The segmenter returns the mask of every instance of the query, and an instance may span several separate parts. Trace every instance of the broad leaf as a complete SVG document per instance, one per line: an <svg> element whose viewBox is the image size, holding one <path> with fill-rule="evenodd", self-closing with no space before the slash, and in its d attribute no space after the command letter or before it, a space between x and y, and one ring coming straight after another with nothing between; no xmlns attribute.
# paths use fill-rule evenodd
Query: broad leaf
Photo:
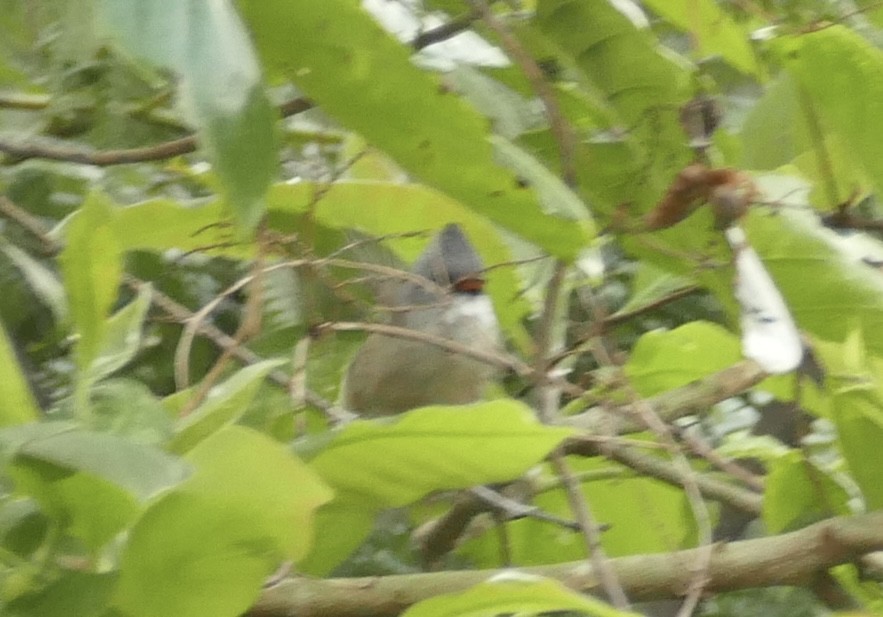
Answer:
<svg viewBox="0 0 883 617"><path fill-rule="evenodd" d="M356 550L365 540L374 527L379 508L370 506L357 498L349 498L337 496L330 502L317 509L315 521L316 536L311 550L298 566L304 573L315 576L326 576L331 572Z"/></svg>
<svg viewBox="0 0 883 617"><path fill-rule="evenodd" d="M22 457L7 468L19 495L27 495L39 503L42 511L61 529L71 536L80 540L85 547L97 554L104 545L134 520L139 511L138 504L133 495L122 488L90 473L75 472L52 465Z"/></svg>
<svg viewBox="0 0 883 617"><path fill-rule="evenodd" d="M812 32L781 39L777 48L785 60L785 66L803 91L802 109L810 125L821 123L825 130L833 131L849 144L848 151L853 154L852 162L868 171L868 177L876 181L877 189L883 188L883 128L878 121L883 107L883 52L858 34L840 25L832 25ZM817 157L828 156L821 149L826 147L823 143L815 143ZM831 177L825 181L837 181Z"/></svg>
<svg viewBox="0 0 883 617"><path fill-rule="evenodd" d="M190 481L152 506L136 525L123 555L118 606L133 617L158 617L172 614L184 617L235 616L244 612L257 596L266 577L285 560L299 560L309 548L313 534L312 520L315 509L330 498L330 492L311 472L281 445L249 429L230 426L215 433L200 443L188 456L197 471Z"/></svg>
<svg viewBox="0 0 883 617"><path fill-rule="evenodd" d="M720 326L707 322L695 321L670 331L657 330L646 333L638 340L626 366L626 371L632 383L642 395L648 396L681 386L731 365L741 357L740 346L738 338Z"/></svg>
<svg viewBox="0 0 883 617"><path fill-rule="evenodd" d="M755 52L750 45L750 33L746 27L737 23L713 0L644 0L645 5L680 29L689 32L695 53L705 56L720 55L733 67L745 74L757 74L758 68Z"/></svg>
<svg viewBox="0 0 883 617"><path fill-rule="evenodd" d="M773 462L766 480L763 505L763 519L770 532L779 533L805 526L824 518L851 513L847 504L848 495L844 488L838 484L825 471L804 458L799 452L792 451Z"/></svg>
<svg viewBox="0 0 883 617"><path fill-rule="evenodd" d="M393 421L355 421L342 428L308 463L332 487L344 494L360 496L364 503L376 507L393 507L408 504L433 491L460 488L515 479L541 460L564 439L573 433L568 429L540 425L526 405L510 400L499 400L466 406L421 408L403 414Z"/></svg>
<svg viewBox="0 0 883 617"><path fill-rule="evenodd" d="M858 326L865 332L883 332L883 278L851 250L855 241L845 240L819 223L815 216L804 210L783 209L773 213L758 210L749 216L746 226L747 237L759 254L785 299L799 327L827 340L843 341L854 327ZM773 198L793 189L793 183L777 184L775 179L769 178L762 185ZM872 353L883 356L883 336L870 336L865 342Z"/></svg>
<svg viewBox="0 0 883 617"><path fill-rule="evenodd" d="M0 445L7 454L21 459L50 464L68 472L85 472L104 479L128 491L133 497L143 502L179 483L187 476L189 470L187 464L155 448L113 435L74 428L70 424L45 422L40 424L28 424L0 430Z"/></svg>
<svg viewBox="0 0 883 617"><path fill-rule="evenodd" d="M587 459L568 457L568 464L580 483L583 494L595 521L605 527L600 539L607 555L611 557L638 554L666 552L688 547L695 543L695 524L690 518L688 506L682 491L655 479L638 477L623 467L599 458ZM587 558L584 540L578 532L556 524L527 517L507 523L505 536L508 554L512 564L530 566L579 560ZM557 516L564 520L574 520L574 515L567 496L557 483L555 475L544 467L545 476L531 478L535 484L548 487L530 501L543 511ZM457 551L481 568L501 567L500 533L489 528L485 533L464 542Z"/></svg>
<svg viewBox="0 0 883 617"><path fill-rule="evenodd" d="M361 7L348 0L328 0L320 4L243 0L239 2L266 64L286 76L338 121L363 135L368 141L393 157L403 168L423 182L560 257L573 258L585 242L586 232L580 224L543 214L536 194L520 185L515 174L501 167L494 159L485 119L450 92L434 77L412 65L408 50L383 31Z"/></svg>
<svg viewBox="0 0 883 617"><path fill-rule="evenodd" d="M847 462L850 472L862 491L867 509L872 510L883 508L883 486L880 481L880 471L883 467L883 413L883 405L880 394L865 390L851 389L835 395L832 409L842 453ZM883 362L878 362L878 368ZM883 391L883 386L878 386Z"/></svg>
<svg viewBox="0 0 883 617"><path fill-rule="evenodd" d="M275 113L263 91L260 69L245 29L229 3L198 0L167 0L145 3L134 0L103 0L97 3L99 20L105 31L122 49L156 66L173 69L181 79L183 105L199 128L202 145L207 149L240 229L250 233L265 211L263 197L275 173L276 165L274 131Z"/></svg>
<svg viewBox="0 0 883 617"><path fill-rule="evenodd" d="M117 579L116 573L97 573L66 570L62 576L39 591L27 594L4 606L5 614L11 617L91 617L104 613L112 595Z"/></svg>
<svg viewBox="0 0 883 617"><path fill-rule="evenodd" d="M284 363L282 360L268 360L242 369L222 383L214 387L206 401L179 421L175 429L175 435L170 445L172 451L180 453L187 452L203 440L226 425L233 423L245 413L250 402L258 390L262 381L270 371Z"/></svg>

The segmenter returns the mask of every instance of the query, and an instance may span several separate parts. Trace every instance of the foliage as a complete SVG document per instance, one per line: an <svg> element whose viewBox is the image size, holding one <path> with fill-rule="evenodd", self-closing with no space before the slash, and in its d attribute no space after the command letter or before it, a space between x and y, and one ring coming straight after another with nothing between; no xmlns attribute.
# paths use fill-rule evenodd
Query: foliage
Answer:
<svg viewBox="0 0 883 617"><path fill-rule="evenodd" d="M883 506L883 335L883 207L883 9L870 1L548 0L520 3L245 0L5 2L0 13L0 187L0 613L11 615L235 616L261 601L265 582L284 562L313 577L415 573L427 565L461 571L581 563L591 528L602 528L595 569L618 558L687 549L749 533L763 538ZM426 407L393 419L338 422L334 403L347 362L365 335L357 324L381 319L372 297L378 266L411 262L434 229L458 221L490 267L487 287L506 337L510 371L485 401L462 407ZM742 366L731 253L709 210L673 188L689 163L747 172L755 202L741 222L825 371L819 385L802 375L727 382L727 371ZM465 589L417 584L407 615L483 615L569 611L595 615L626 614L547 578L513 572ZM536 506L546 519L476 509L444 549L432 554L427 538L462 505L464 490L487 483ZM806 612L823 612L822 602L803 589L716 596L701 609L710 614L786 614L793 594ZM868 610L882 610L883 590L851 563L829 571L833 583ZM682 222L651 231L645 223L669 197L685 209ZM723 121L717 129L691 131L691 104ZM634 463L627 453L644 446L662 471ZM588 505L597 524L588 524L572 510L574 497ZM470 31L450 40L434 27L452 22ZM782 580L758 565L761 587ZM378 25L398 14L397 38Z"/></svg>

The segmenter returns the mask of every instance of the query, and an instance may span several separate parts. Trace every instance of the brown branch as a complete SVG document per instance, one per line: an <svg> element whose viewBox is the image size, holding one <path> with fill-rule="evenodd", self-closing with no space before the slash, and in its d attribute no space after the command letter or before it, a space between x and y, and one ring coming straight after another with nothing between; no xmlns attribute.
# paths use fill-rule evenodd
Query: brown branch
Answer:
<svg viewBox="0 0 883 617"><path fill-rule="evenodd" d="M734 365L686 385L646 399L647 403L663 421L669 422L688 415L704 415L713 405L745 391L759 384L768 376L754 361L744 360ZM594 434L602 434L606 431L621 434L637 432L645 429L644 423L636 420L637 412L633 404L628 404L616 409L615 417L600 408L592 408L577 415L561 418L559 423L568 426L573 426Z"/></svg>
<svg viewBox="0 0 883 617"><path fill-rule="evenodd" d="M532 369L521 361L514 357L497 353L481 351L458 342L421 331L391 325L360 322L327 322L314 327L315 331L320 334L324 331L351 332L367 332L431 344L451 352L461 354L497 367L510 370L521 376L528 376L532 374Z"/></svg>
<svg viewBox="0 0 883 617"><path fill-rule="evenodd" d="M874 551L883 550L883 511L868 514L832 518L794 532L770 537L702 547L668 553L612 558L609 563L630 596L638 600L672 599L680 597L692 582L695 574L689 566L703 560L701 553L711 551L704 590L713 593L743 589L784 585L807 585L831 567L856 561ZM320 580L304 578L288 579L264 591L249 613L253 617L283 617L289 615L312 617L331 615L338 617L392 617L420 601L443 594L461 592L496 575L512 570L474 570L377 577ZM556 579L575 591L586 593L599 593L597 573L581 561L522 569L527 573Z"/></svg>
<svg viewBox="0 0 883 617"><path fill-rule="evenodd" d="M562 179L569 188L575 189L578 183L575 162L575 137L562 112L544 72L533 57L521 43L495 15L485 0L471 0L471 5L490 29L499 37L501 45L507 54L520 69L543 104L550 128L558 148Z"/></svg>
<svg viewBox="0 0 883 617"><path fill-rule="evenodd" d="M192 135L151 146L138 148L97 151L87 149L43 143L14 143L0 140L0 151L10 156L15 163L33 158L37 158L98 166L106 166L162 160L195 151L197 147L196 137Z"/></svg>
<svg viewBox="0 0 883 617"><path fill-rule="evenodd" d="M628 405L614 415L597 407L578 415L559 418L556 424L581 428L584 434L565 441L563 448L564 453L590 457L604 455L636 471L682 488L685 478L681 468L664 459L640 453L634 448L605 438L603 448L599 446L598 435L634 433L645 429L644 424L634 421L635 413ZM716 403L741 393L757 384L766 376L753 361L745 361L695 382L651 398L647 401L661 418L671 421L683 416L704 414ZM489 510L476 499L462 498L445 514L422 528L419 537L421 552L426 561L431 562L452 549L463 530L472 518ZM700 493L706 498L716 500L750 514L757 515L760 510L760 496L737 485L705 474L695 474L695 483Z"/></svg>
<svg viewBox="0 0 883 617"><path fill-rule="evenodd" d="M646 475L659 479L679 488L682 488L686 480L680 468L659 457L642 453L634 448L624 448L620 447L605 451L608 457ZM714 499L735 507L742 511L760 516L762 504L762 495L745 490L729 482L719 480L710 475L690 473L703 497Z"/></svg>
<svg viewBox="0 0 883 617"><path fill-rule="evenodd" d="M43 252L48 255L52 255L58 252L59 248L57 244L50 236L40 220L29 212L20 207L4 195L0 195L0 214L16 222L41 243L43 248Z"/></svg>
<svg viewBox="0 0 883 617"><path fill-rule="evenodd" d="M102 167L109 166L163 160L193 152L198 148L196 135L189 135L181 138L147 147L97 151L89 149L43 143L15 143L0 139L0 151L8 155L17 163L32 158L38 158L98 166ZM279 105L280 116L285 117L302 112L313 107L313 103L306 98L296 98Z"/></svg>
<svg viewBox="0 0 883 617"><path fill-rule="evenodd" d="M648 304L630 311L615 313L606 317L599 323L600 327L605 329L624 322L662 307L673 302L695 293L703 291L703 288L696 285L692 285L679 289Z"/></svg>
<svg viewBox="0 0 883 617"><path fill-rule="evenodd" d="M477 13L473 12L461 16L432 29L422 32L411 41L411 47L418 51L423 49L431 45L447 40L468 29L471 25L478 17Z"/></svg>
<svg viewBox="0 0 883 617"><path fill-rule="evenodd" d="M488 506L476 497L468 495L458 498L451 509L437 519L423 525L416 537L423 558L426 563L432 563L454 548L458 539L472 518L489 511ZM607 444L603 450L603 455L637 472L657 479L678 488L682 488L686 478L680 467L665 459L640 452L634 447ZM761 514L762 496L732 483L708 474L695 473L692 477L703 498L715 500L754 516ZM596 441L581 436L568 439L561 448L564 453L590 457L602 455Z"/></svg>

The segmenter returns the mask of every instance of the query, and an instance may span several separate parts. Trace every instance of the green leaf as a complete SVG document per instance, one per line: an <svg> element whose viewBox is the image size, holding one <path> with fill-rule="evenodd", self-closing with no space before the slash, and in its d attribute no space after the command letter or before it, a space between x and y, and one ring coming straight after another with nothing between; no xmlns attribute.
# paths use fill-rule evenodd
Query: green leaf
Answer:
<svg viewBox="0 0 883 617"><path fill-rule="evenodd" d="M773 462L766 480L763 504L763 520L771 533L779 533L796 529L828 517L851 513L847 503L849 497L844 488L834 481L832 477L823 470L804 458L800 452L792 451Z"/></svg>
<svg viewBox="0 0 883 617"><path fill-rule="evenodd" d="M410 50L386 34L361 7L349 0L328 0L320 4L293 3L282 0L241 0L239 4L250 26L266 64L292 80L327 113L393 157L410 174L488 218L563 258L573 258L587 240L584 226L542 213L536 194L519 185L514 174L497 165L488 136L487 120L442 86L439 80L410 63Z"/></svg>
<svg viewBox="0 0 883 617"><path fill-rule="evenodd" d="M578 0L540 0L537 4L536 20L539 27L579 64L586 79L597 86L607 97L628 125L635 122L646 109L679 103L687 86L687 72L666 57L647 28L639 28L609 1L585 2Z"/></svg>
<svg viewBox="0 0 883 617"><path fill-rule="evenodd" d="M652 478L639 477L629 470L600 458L568 457L568 464L579 482L584 497L591 509L594 520L606 527L600 539L606 554L611 557L672 551L694 545L696 536L695 528L683 491ZM584 540L579 533L539 520L525 518L506 523L505 537L511 562L520 566L529 566L578 560L587 558ZM550 486L532 498L532 504L544 511L567 520L573 520L573 512L567 496L557 481L557 476L545 466L543 475L530 478L535 485ZM465 541L457 551L479 567L500 567L500 534L494 529L489 529L479 537Z"/></svg>
<svg viewBox="0 0 883 617"><path fill-rule="evenodd" d="M229 3L212 3L201 0L167 0L145 3L134 0L103 0L97 3L99 20L105 31L122 48L154 65L173 69L181 79L180 95L185 109L191 112L191 119L198 127L202 145L206 147L241 231L251 232L264 214L263 198L275 173L276 161L274 130L275 114L263 90L260 69L245 29Z"/></svg>
<svg viewBox="0 0 883 617"><path fill-rule="evenodd" d="M757 170L774 170L793 161L796 157L810 147L810 140L805 118L801 111L799 93L794 78L784 71L774 80L768 84L759 100L752 106L742 126L741 134L743 145L743 166Z"/></svg>
<svg viewBox="0 0 883 617"><path fill-rule="evenodd" d="M853 155L853 164L865 169L869 178L875 180L878 192L883 188L883 126L879 121L883 108L883 52L858 34L839 24L784 39L777 45L789 72L793 76L806 99L803 103L803 112L811 124L820 124L822 130L837 133ZM818 157L827 156L822 152L817 152ZM816 148L822 148L825 144L817 143Z"/></svg>
<svg viewBox="0 0 883 617"><path fill-rule="evenodd" d="M420 408L398 416L394 421L354 421L336 433L328 444L309 461L309 466L341 494L356 496L368 507L396 507L410 503L433 491L460 488L515 479L541 460L564 439L573 433L569 429L540 425L528 407L514 400L498 400L474 405L450 407L439 406Z"/></svg>
<svg viewBox="0 0 883 617"><path fill-rule="evenodd" d="M92 617L103 614L110 600L117 578L117 573L96 573L65 570L62 576L37 592L30 593L18 598L4 607L9 617Z"/></svg>
<svg viewBox="0 0 883 617"><path fill-rule="evenodd" d="M275 368L283 364L285 360L267 360L242 369L222 383L213 388L207 400L189 414L180 420L175 428L175 434L169 447L171 451L179 453L187 452L203 440L223 427L236 421L244 414L266 375Z"/></svg>
<svg viewBox="0 0 883 617"><path fill-rule="evenodd" d="M556 612L575 612L596 617L636 617L637 613L620 611L601 601L568 589L557 581L512 571L508 573L495 576L486 582L476 585L465 592L439 595L415 604L401 615L405 617L491 617L507 613L521 615L538 614Z"/></svg>
<svg viewBox="0 0 883 617"><path fill-rule="evenodd" d="M314 511L332 497L329 488L299 459L294 457L286 447L253 430L237 426L229 426L211 436L189 453L188 458L197 468L196 474L182 489L189 494L196 494L214 500L232 510L240 510L250 522L252 533L265 534L273 539L287 558L297 560L303 557L312 542L312 519Z"/></svg>
<svg viewBox="0 0 883 617"><path fill-rule="evenodd" d="M82 541L85 547L96 553L110 540L133 520L138 513L138 505L133 496L122 488L92 474L75 472L38 460L21 457L7 469L19 494L30 496L41 505L42 511L69 535Z"/></svg>
<svg viewBox="0 0 883 617"><path fill-rule="evenodd" d="M152 289L151 285L145 285L139 290L138 294L131 302L108 319L104 329L101 345L89 368L90 379L97 381L123 367L133 358L140 348L143 323L150 305Z"/></svg>
<svg viewBox="0 0 883 617"><path fill-rule="evenodd" d="M850 472L862 491L867 509L872 510L883 508L883 486L880 481L880 471L883 467L883 411L883 402L879 393L859 390L849 390L835 394L832 409L842 453L847 462Z"/></svg>
<svg viewBox="0 0 883 617"><path fill-rule="evenodd" d="M318 509L314 523L316 531L313 546L303 561L298 564L298 569L309 575L318 576L326 576L357 549L369 535L375 524L375 519L380 509L364 503L357 498L343 498L336 496L333 500Z"/></svg>
<svg viewBox="0 0 883 617"><path fill-rule="evenodd" d="M10 340L2 323L0 323L0 426L20 424L36 420L39 416L39 408L22 371Z"/></svg>
<svg viewBox="0 0 883 617"><path fill-rule="evenodd" d="M230 425L202 441L188 456L197 471L190 481L152 506L135 526L123 556L117 606L134 617L158 617L168 615L183 617L234 617L244 612L257 596L266 577L285 559L301 559L308 551L313 535L312 521L314 510L330 498L330 492L307 467L291 455L285 447L250 429Z"/></svg>
<svg viewBox="0 0 883 617"><path fill-rule="evenodd" d="M585 222L588 233L594 236L596 230L587 206L582 201L561 179L528 152L507 139L494 135L490 140L500 161L516 172L536 190L542 205L548 212L564 217Z"/></svg>
<svg viewBox="0 0 883 617"><path fill-rule="evenodd" d="M115 222L116 235L121 245L126 251L141 250L161 251L174 248L184 251L196 251L207 246L218 247L219 254L234 257L248 257L254 253L249 244L231 243L230 231L220 224L226 217L222 204L217 199L205 200L196 203L175 201L170 199L151 199L119 210Z"/></svg>
<svg viewBox="0 0 883 617"><path fill-rule="evenodd" d="M66 324L68 317L68 308L63 286L56 273L14 245L0 238L0 248L16 266L38 298L51 310L56 321L60 324Z"/></svg>
<svg viewBox="0 0 883 617"><path fill-rule="evenodd" d="M699 56L709 56L720 55L729 64L744 74L753 75L758 73L757 59L750 43L750 32L744 27L738 24L713 0L645 0L644 4L648 6L656 13L680 29L690 33L692 47Z"/></svg>
<svg viewBox="0 0 883 617"><path fill-rule="evenodd" d="M188 473L188 466L182 461L152 447L113 435L73 428L67 423L48 423L28 424L0 430L0 445L5 453L46 463L74 472L81 471L92 474L125 489L142 503L182 481Z"/></svg>
<svg viewBox="0 0 883 617"><path fill-rule="evenodd" d="M856 326L865 332L883 332L883 278L852 252L855 243L822 226L816 217L808 211L782 208L773 213L758 211L750 213L745 225L747 235L782 293L799 327L827 340L843 341ZM761 178L761 185L768 197L777 198L786 190L793 190L793 183L778 184L774 177ZM869 336L866 342L869 352L883 357L883 336Z"/></svg>
<svg viewBox="0 0 883 617"><path fill-rule="evenodd" d="M122 557L119 586L114 602L115 606L131 617L235 617L245 612L258 596L263 582L282 561L282 554L270 537L250 532L248 521L239 511L229 512L210 499L186 493L173 493L166 496L149 509L133 528Z"/></svg>
<svg viewBox="0 0 883 617"><path fill-rule="evenodd" d="M731 365L741 358L741 346L737 337L720 326L708 322L694 321L670 331L655 330L644 334L637 342L626 366L626 371L632 384L644 396L649 396L681 386Z"/></svg>
<svg viewBox="0 0 883 617"><path fill-rule="evenodd" d="M487 265L507 263L513 260L511 251L496 228L485 219L444 194L419 185L388 182L339 182L323 190L322 200L314 204L314 197L320 186L309 181L295 184L277 184L269 195L269 219L277 229L296 231L300 225L300 219L281 220L278 214L311 212L321 223L336 229L353 228L376 236L432 228L441 228L450 221L459 223ZM501 325L523 350L527 348L528 338L522 323L530 308L526 301L512 294L520 285L515 268L499 268L489 275L486 290L492 299ZM413 261L423 249L423 243L411 239L387 243L406 261Z"/></svg>
<svg viewBox="0 0 883 617"><path fill-rule="evenodd" d="M638 269L634 280L632 294L626 304L612 315L617 315L643 309L668 296L693 284L691 280L685 277L672 274L658 268L648 261L640 261L638 265Z"/></svg>
<svg viewBox="0 0 883 617"><path fill-rule="evenodd" d="M530 129L536 128L545 124L545 120L535 101L523 96L478 70L468 66L460 66L447 74L455 88L465 96L481 113L494 121L495 131L504 138L513 139Z"/></svg>
<svg viewBox="0 0 883 617"><path fill-rule="evenodd" d="M122 270L121 250L114 233L112 206L107 198L94 192L86 200L82 207L69 222L66 228L66 245L59 259L61 264L70 310L79 339L77 349L77 358L80 368L85 371L97 355L106 326L106 318L116 298Z"/></svg>
<svg viewBox="0 0 883 617"><path fill-rule="evenodd" d="M585 2L581 0L542 0L537 3L536 17L525 33L540 40L534 52L535 57L550 58L565 70L560 99L570 121L580 132L574 159L581 193L592 207L595 219L601 223L621 215L625 206L630 213L645 212L663 195L672 178L693 157L678 121L678 109L691 95L691 67L660 46L648 28L637 26L610 1ZM522 141L531 145L533 154L555 169L558 164L555 140L550 130L522 136ZM598 99L607 103L602 109L597 103Z"/></svg>
<svg viewBox="0 0 883 617"><path fill-rule="evenodd" d="M93 413L89 427L104 433L110 433L142 443L164 447L173 433L172 420L160 401L144 383L131 379L106 379L95 385L90 391L90 398Z"/></svg>

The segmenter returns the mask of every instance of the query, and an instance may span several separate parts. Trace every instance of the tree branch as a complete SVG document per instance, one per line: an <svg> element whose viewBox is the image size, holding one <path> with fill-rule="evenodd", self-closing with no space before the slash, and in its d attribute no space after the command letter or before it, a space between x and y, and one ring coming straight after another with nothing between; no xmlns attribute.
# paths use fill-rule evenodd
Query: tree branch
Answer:
<svg viewBox="0 0 883 617"><path fill-rule="evenodd" d="M770 537L702 547L662 554L628 556L610 559L609 564L630 596L636 600L677 599L690 584L694 574L688 566L701 558L698 552L711 550L706 591L717 592L782 585L806 585L832 567L852 562L874 551L883 550L883 512L829 519L794 532ZM441 594L461 592L501 572L497 570L475 570L378 577L321 580L302 578L290 579L265 590L249 614L253 617L316 617L330 615L337 617L393 617L415 603ZM556 579L575 591L596 594L599 590L597 573L583 560L567 563L520 569L525 572Z"/></svg>
<svg viewBox="0 0 883 617"><path fill-rule="evenodd" d="M96 151L90 149L45 143L15 143L0 139L0 151L10 156L16 163L32 158L38 158L99 166L103 167L124 164L163 160L196 151L198 144L196 135L189 135L181 138L146 147L138 148ZM285 117L305 111L313 106L312 102L304 98L296 98L281 104L278 109L281 116Z"/></svg>

